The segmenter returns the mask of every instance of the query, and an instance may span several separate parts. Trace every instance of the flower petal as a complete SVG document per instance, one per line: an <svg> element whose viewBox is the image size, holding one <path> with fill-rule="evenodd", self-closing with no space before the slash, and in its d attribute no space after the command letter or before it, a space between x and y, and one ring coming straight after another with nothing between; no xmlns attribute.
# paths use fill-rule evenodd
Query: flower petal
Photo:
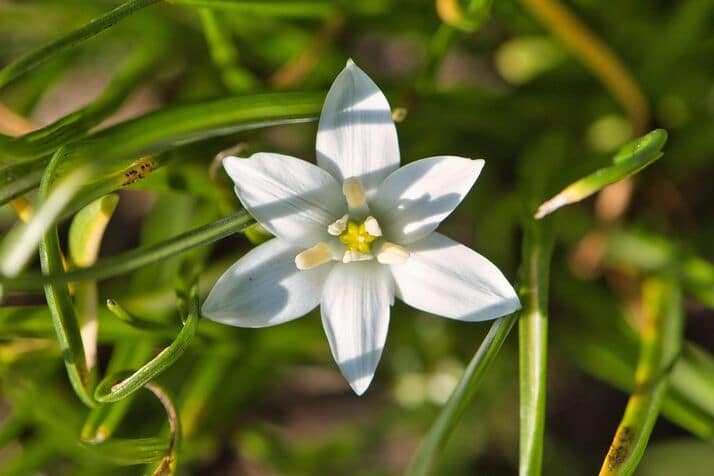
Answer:
<svg viewBox="0 0 714 476"><path fill-rule="evenodd" d="M331 175L313 164L293 157L270 153L257 153L246 159L227 157L223 163L225 170L235 183L235 190L241 202L251 215L271 233L290 242L308 247L327 237L327 226L346 213L346 204L339 184Z"/></svg>
<svg viewBox="0 0 714 476"><path fill-rule="evenodd" d="M392 278L387 267L371 261L335 265L325 284L321 307L322 322L335 360L356 394L361 395L370 384L382 353L388 331L390 306L394 301L394 288Z"/></svg>
<svg viewBox="0 0 714 476"><path fill-rule="evenodd" d="M327 95L322 111L318 128L316 148L318 165L331 173L341 182L348 178L357 177L362 181L368 197L372 195L384 178L398 168L400 157L396 130L388 101L376 84L357 66L350 59L346 66L336 78Z"/></svg>
<svg viewBox="0 0 714 476"><path fill-rule="evenodd" d="M295 256L302 250L279 238L274 238L253 249L234 264L219 278L202 307L202 314L211 320L239 327L266 327L286 322L305 315L319 304L324 283L332 267L331 263L304 271L298 270L294 262Z"/></svg>
<svg viewBox="0 0 714 476"><path fill-rule="evenodd" d="M466 321L479 321L491 319L512 313L520 308L520 303L515 291L511 285L496 266L478 253L438 233L434 233L410 246L411 255L405 263L390 266L396 284L396 295L407 304L418 309L441 316Z"/></svg>
<svg viewBox="0 0 714 476"><path fill-rule="evenodd" d="M376 195L370 207L382 225L384 234L389 240L402 244L414 242L434 231L438 226L455 208L462 200L476 181L484 164L484 160L475 160L452 156L441 156L418 160L399 169L387 177L379 187Z"/></svg>

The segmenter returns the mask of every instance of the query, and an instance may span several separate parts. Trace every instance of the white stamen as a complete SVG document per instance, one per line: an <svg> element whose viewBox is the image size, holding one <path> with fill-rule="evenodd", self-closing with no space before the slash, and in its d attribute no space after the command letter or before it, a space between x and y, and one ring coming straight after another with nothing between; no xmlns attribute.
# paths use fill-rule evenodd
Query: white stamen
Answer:
<svg viewBox="0 0 714 476"><path fill-rule="evenodd" d="M333 236L338 236L343 233L347 226L348 218L349 218L346 213L344 216L328 226L328 233Z"/></svg>
<svg viewBox="0 0 714 476"><path fill-rule="evenodd" d="M377 220L373 216L368 216L364 221L365 228L368 234L374 237L382 236L382 231Z"/></svg>
<svg viewBox="0 0 714 476"><path fill-rule="evenodd" d="M410 254L409 250L404 247L388 242L384 242L377 256L377 261L382 264L400 264L405 262L409 258Z"/></svg>
<svg viewBox="0 0 714 476"><path fill-rule="evenodd" d="M372 255L359 252L355 250L347 250L344 255L342 261L346 264L351 262L360 261L364 261L372 259L373 257Z"/></svg>
<svg viewBox="0 0 714 476"><path fill-rule="evenodd" d="M318 244L298 254L295 258L296 267L300 270L309 270L332 260L332 253L328 245L323 242L319 242Z"/></svg>
<svg viewBox="0 0 714 476"><path fill-rule="evenodd" d="M358 210L366 207L366 198L363 185L359 178L347 178L343 184L343 192L346 198L348 206L350 210Z"/></svg>

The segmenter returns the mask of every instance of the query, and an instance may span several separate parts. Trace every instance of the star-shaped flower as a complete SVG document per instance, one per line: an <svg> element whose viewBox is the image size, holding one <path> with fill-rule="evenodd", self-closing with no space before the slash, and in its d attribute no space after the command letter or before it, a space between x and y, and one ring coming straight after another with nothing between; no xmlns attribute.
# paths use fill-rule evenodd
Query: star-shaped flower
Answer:
<svg viewBox="0 0 714 476"><path fill-rule="evenodd" d="M215 321L241 327L266 327L297 319L320 305L323 325L335 360L354 391L361 395L371 382L386 341L391 306L395 296L414 308L449 318L467 321L483 321L512 313L521 307L515 291L497 267L478 253L434 231L439 224L456 208L475 182L485 162L452 156L440 156L418 160L399 169L400 157L396 130L387 99L373 81L350 60L328 92L319 122L317 137L317 166L303 160L274 153L256 153L247 159L227 157L222 165L235 183L235 190L244 207L274 238L250 251L223 274L210 293L202 309L204 315Z"/></svg>

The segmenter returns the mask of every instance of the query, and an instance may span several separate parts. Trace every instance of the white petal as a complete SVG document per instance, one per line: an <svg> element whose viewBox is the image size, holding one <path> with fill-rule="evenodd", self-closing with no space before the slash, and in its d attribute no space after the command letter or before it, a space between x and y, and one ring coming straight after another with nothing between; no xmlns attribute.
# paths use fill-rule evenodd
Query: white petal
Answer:
<svg viewBox="0 0 714 476"><path fill-rule="evenodd" d="M331 175L313 164L293 157L270 153L257 153L246 159L227 157L223 163L225 169L235 183L235 190L241 202L251 215L271 233L288 241L309 247L326 237L327 226L346 212L346 204L339 184Z"/></svg>
<svg viewBox="0 0 714 476"><path fill-rule="evenodd" d="M423 159L409 164L397 170L384 180L371 204L371 210L378 218L387 239L402 244L415 242L435 230L440 223L449 215L462 200L476 181L484 164L484 160L475 160L452 156L443 156Z"/></svg>
<svg viewBox="0 0 714 476"><path fill-rule="evenodd" d="M202 314L211 320L239 327L266 327L286 322L305 315L319 304L324 283L332 267L330 263L305 271L299 271L294 262L295 256L302 250L277 237L256 247L240 259L225 272L214 286L202 307Z"/></svg>
<svg viewBox="0 0 714 476"><path fill-rule="evenodd" d="M392 278L387 267L371 262L358 262L347 264L336 264L325 283L321 307L322 321L333 355L343 374L355 392L360 395L367 389L373 377L385 343L389 324L389 308L394 299L394 290Z"/></svg>
<svg viewBox="0 0 714 476"><path fill-rule="evenodd" d="M363 183L368 197L372 196L380 182L399 166L399 150L396 129L393 121L389 104L385 96L370 78L350 60L335 80L328 93L324 104L319 122L316 147L318 165L331 173L340 181L353 177L359 178Z"/></svg>
<svg viewBox="0 0 714 476"><path fill-rule="evenodd" d="M412 307L441 316L466 321L479 321L491 319L512 313L520 308L520 303L514 289L495 265L476 252L438 233L434 233L410 246L411 255L405 263L390 266L395 280L397 297Z"/></svg>

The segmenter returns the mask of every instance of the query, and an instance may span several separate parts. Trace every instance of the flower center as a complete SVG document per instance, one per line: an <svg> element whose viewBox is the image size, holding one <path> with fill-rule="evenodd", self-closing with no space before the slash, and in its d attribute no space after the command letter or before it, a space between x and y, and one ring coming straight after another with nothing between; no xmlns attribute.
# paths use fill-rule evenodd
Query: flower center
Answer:
<svg viewBox="0 0 714 476"><path fill-rule="evenodd" d="M363 186L360 180L355 178L351 178L344 181L343 189L350 212L329 225L327 230L329 235L338 238L329 244L321 242L297 255L295 259L296 266L302 270L310 269L335 259L346 263L376 259L380 264L400 264L406 261L410 254L406 248L381 239L382 231L378 222L373 216L367 216L369 211ZM344 252L339 251L341 242L344 247ZM377 253L373 253L373 242Z"/></svg>
<svg viewBox="0 0 714 476"><path fill-rule="evenodd" d="M376 236L371 235L367 228L366 220L359 224L353 221L348 221L345 231L339 235L339 239L346 247L349 251L357 251L361 253L368 254L371 252L371 243L376 240L381 233ZM373 219L375 224L376 222L373 217L368 217L368 219Z"/></svg>

